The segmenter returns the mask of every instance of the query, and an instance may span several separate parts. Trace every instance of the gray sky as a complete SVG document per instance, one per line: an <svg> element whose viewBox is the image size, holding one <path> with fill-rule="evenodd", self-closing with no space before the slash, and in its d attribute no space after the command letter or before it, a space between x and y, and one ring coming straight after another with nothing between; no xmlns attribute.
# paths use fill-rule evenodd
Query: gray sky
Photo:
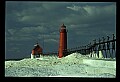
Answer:
<svg viewBox="0 0 120 82"><path fill-rule="evenodd" d="M6 45L5 54L5 58L20 58L29 57L31 53L31 51L34 47L33 45L38 41L41 47L43 47L43 35L44 37L44 45L43 52L49 52L58 51L59 43L59 32L60 26L61 26L63 22L65 24L68 31L68 48L73 48L79 46L86 45L91 42L94 40L92 39L97 39L102 38L102 36L106 37L107 35L112 36L113 33L116 34L116 3L114 2L64 2L51 2L23 1L6 1L5 16L5 39Z"/></svg>

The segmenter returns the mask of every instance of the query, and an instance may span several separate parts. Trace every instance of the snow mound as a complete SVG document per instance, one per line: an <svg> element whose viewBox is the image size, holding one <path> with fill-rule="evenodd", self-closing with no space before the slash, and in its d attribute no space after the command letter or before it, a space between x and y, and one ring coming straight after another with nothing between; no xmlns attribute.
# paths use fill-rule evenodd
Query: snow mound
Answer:
<svg viewBox="0 0 120 82"><path fill-rule="evenodd" d="M76 64L80 63L78 64L82 63L82 55L78 53L75 53L71 54L62 58L60 59L62 60L60 60L62 64L68 63L66 64L72 63L70 64L74 64L78 63Z"/></svg>
<svg viewBox="0 0 120 82"><path fill-rule="evenodd" d="M69 55L64 57L64 58L69 59L75 59L78 58L76 59L83 57L81 58L85 57L85 56L79 53L73 53Z"/></svg>
<svg viewBox="0 0 120 82"><path fill-rule="evenodd" d="M116 61L111 61L99 60L87 59L83 59L83 63L89 65L96 67L103 67L112 68L116 68Z"/></svg>
<svg viewBox="0 0 120 82"><path fill-rule="evenodd" d="M8 77L10 76L15 77L57 77L61 76L66 77L109 77L115 78L116 76L116 62L115 60L113 61L110 60L108 61L101 59L103 60L98 60L93 58L91 59L87 56L78 53L74 53L65 57L59 58L56 56L41 56L41 58L33 59L27 58L17 61L5 61L5 76Z"/></svg>

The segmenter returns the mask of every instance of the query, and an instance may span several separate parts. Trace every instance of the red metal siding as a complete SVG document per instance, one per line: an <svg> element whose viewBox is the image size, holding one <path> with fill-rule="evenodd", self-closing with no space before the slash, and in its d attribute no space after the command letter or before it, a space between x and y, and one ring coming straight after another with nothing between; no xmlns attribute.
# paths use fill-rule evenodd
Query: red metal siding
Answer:
<svg viewBox="0 0 120 82"><path fill-rule="evenodd" d="M42 54L42 49L38 44L37 47L36 45L32 51L33 56L34 55L38 55Z"/></svg>
<svg viewBox="0 0 120 82"><path fill-rule="evenodd" d="M34 49L33 51L32 49L32 55L36 54L35 53Z"/></svg>

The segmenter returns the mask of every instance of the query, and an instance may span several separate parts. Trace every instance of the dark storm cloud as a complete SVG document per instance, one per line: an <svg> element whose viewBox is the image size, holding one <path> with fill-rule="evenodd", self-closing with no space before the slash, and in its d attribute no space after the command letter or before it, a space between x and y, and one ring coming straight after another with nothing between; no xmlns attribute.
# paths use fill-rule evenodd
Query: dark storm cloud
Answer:
<svg viewBox="0 0 120 82"><path fill-rule="evenodd" d="M8 1L6 3L5 25L6 43L7 49L11 47L15 47L9 50L7 50L7 54L17 54L18 52L17 51L18 48L20 51L19 53L25 52L24 54L21 55L21 57L25 57L25 53L30 54L30 52L25 52L26 49L29 51L32 49L35 42L38 41L41 45L43 47L43 40L44 40L44 51L49 52L49 51L57 51L59 42L59 30L62 23L65 23L66 25L68 30L68 47L74 47L77 46L78 44L87 44L89 41L92 40L93 38L109 35L113 33L116 33L116 30L115 30L116 27L115 27L116 21L116 3L112 2L107 3L97 3L96 1L95 3L87 3L87 2L81 3L81 2L77 2L76 4L75 2L70 2L69 4L68 2L34 2L34 1ZM16 48L16 52L12 52L12 51L15 51ZM26 47L23 46L23 45L26 45ZM75 44L75 42L77 43ZM12 44L11 46L10 44ZM74 42L74 43L71 43ZM10 56L10 55L7 55Z"/></svg>
<svg viewBox="0 0 120 82"><path fill-rule="evenodd" d="M19 19L16 21L21 22L24 24L28 23L27 24L31 23L34 24L39 24L44 23L48 21L51 22L52 19L54 21L58 19L55 19L60 16L58 15L62 14L58 12L62 12L60 11L64 12L64 7L63 9L64 5L63 7L64 3L63 5L58 3L39 3L35 2L37 3L32 2L34 3L28 2L23 2L25 3L21 2L23 3L19 2L15 2L17 3L8 3L13 5L8 5L7 6L8 10L12 10L12 12L7 11L8 14L9 12L10 16L8 16L14 19L12 20ZM17 8L19 6L13 4L17 4L20 5L20 9L19 7L17 11ZM60 8L62 10L57 10ZM15 7L10 7L13 6Z"/></svg>
<svg viewBox="0 0 120 82"><path fill-rule="evenodd" d="M71 13L64 19L62 19L69 22L70 23L74 23L78 24L82 23L80 24L86 23L90 23L88 24L94 23L98 23L102 21L103 22L107 20L107 22L109 17L109 20L113 19L116 13L114 12L116 12L115 8L116 8L114 4L106 6L104 6L100 7L102 6L87 6L89 5L81 6L74 6L76 5L69 7L67 7L67 8L72 10L76 12L80 12L76 14L77 13ZM83 14L80 14L81 13Z"/></svg>
<svg viewBox="0 0 120 82"><path fill-rule="evenodd" d="M59 22L66 22L68 24L72 24L70 23L74 24L87 23L95 23L101 21L106 21L109 17L111 18L113 17L115 13L112 11L115 11L115 7L114 4L110 5L102 6L103 7L99 6L88 6L88 4L83 5L85 6L78 5L78 2L76 7L75 2L74 5L70 5L67 3L33 3L27 2L23 3L23 2L20 4L20 2L18 2L19 4L22 5L21 10L19 8L18 11L16 6L16 10L15 8L14 12L12 12L8 18L11 17L10 19L14 20L20 23L22 24L20 25L37 25L44 24L48 23L49 20L49 24L55 23L59 24Z"/></svg>

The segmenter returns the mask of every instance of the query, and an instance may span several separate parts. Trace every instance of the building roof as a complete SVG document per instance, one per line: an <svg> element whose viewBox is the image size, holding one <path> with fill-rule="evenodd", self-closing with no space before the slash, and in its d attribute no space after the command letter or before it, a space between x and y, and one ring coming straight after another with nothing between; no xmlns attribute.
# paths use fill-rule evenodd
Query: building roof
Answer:
<svg viewBox="0 0 120 82"><path fill-rule="evenodd" d="M32 49L35 50L40 48L41 49L42 49L38 43L35 43L37 44L33 46L36 46Z"/></svg>

